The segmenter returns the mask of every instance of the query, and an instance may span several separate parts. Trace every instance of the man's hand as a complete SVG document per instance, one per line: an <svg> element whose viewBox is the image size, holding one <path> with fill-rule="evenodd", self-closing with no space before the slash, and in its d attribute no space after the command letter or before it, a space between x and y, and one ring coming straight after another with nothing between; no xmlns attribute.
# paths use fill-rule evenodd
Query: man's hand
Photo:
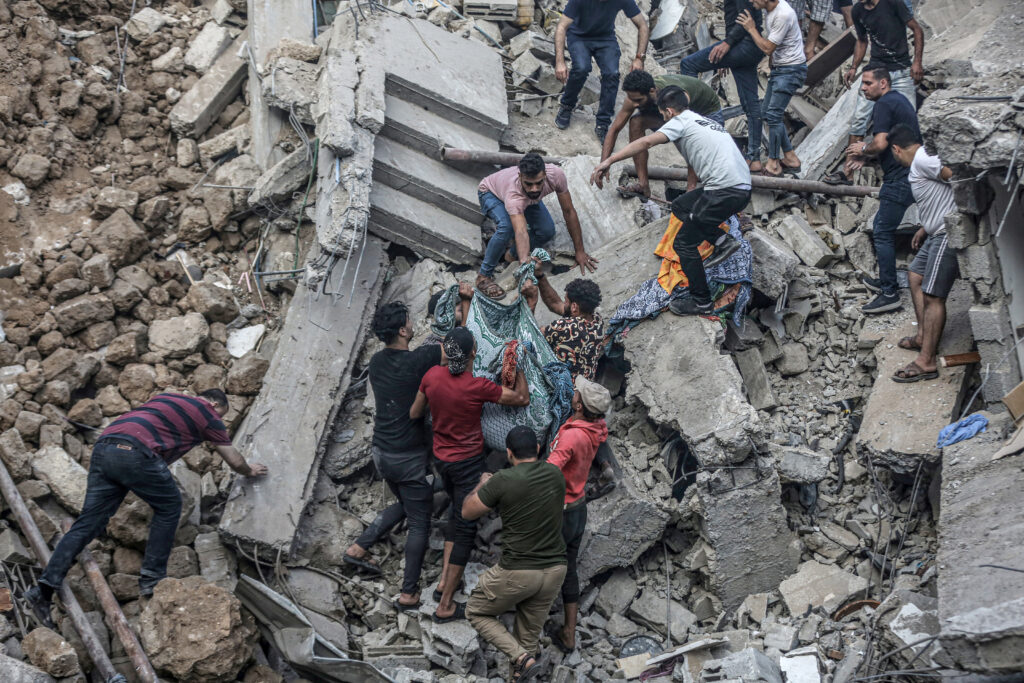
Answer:
<svg viewBox="0 0 1024 683"><path fill-rule="evenodd" d="M479 486L484 484L494 475L490 472L483 472L480 477Z"/></svg>
<svg viewBox="0 0 1024 683"><path fill-rule="evenodd" d="M867 146L867 143L863 141L857 141L852 143L846 148L845 153L848 157L864 157L864 150Z"/></svg>
<svg viewBox="0 0 1024 683"><path fill-rule="evenodd" d="M913 237L911 242L911 246L913 250L918 250L922 245L928 236L926 230L922 227L915 233Z"/></svg>
<svg viewBox="0 0 1024 683"><path fill-rule="evenodd" d="M856 68L851 68L846 71L843 76L843 82L846 88L850 88L856 79L857 72Z"/></svg>
<svg viewBox="0 0 1024 683"><path fill-rule="evenodd" d="M852 157L847 159L844 165L844 172L848 178L852 179L852 174L864 166L864 160L857 157Z"/></svg>
<svg viewBox="0 0 1024 683"><path fill-rule="evenodd" d="M732 47L727 42L722 41L711 50L709 54L709 61L712 63L717 63L722 60Z"/></svg>
<svg viewBox="0 0 1024 683"><path fill-rule="evenodd" d="M644 60L638 57L635 57L631 64L631 71L636 71L644 69Z"/></svg>
<svg viewBox="0 0 1024 683"><path fill-rule="evenodd" d="M260 463L248 463L249 472L248 476L262 476L268 474L268 468L264 465Z"/></svg>
<svg viewBox="0 0 1024 683"><path fill-rule="evenodd" d="M556 79L563 84L567 83L568 75L568 69L564 61L560 60L556 62L555 71Z"/></svg>
<svg viewBox="0 0 1024 683"><path fill-rule="evenodd" d="M923 77L923 67L921 62L915 61L911 64L910 73L912 78L915 83L920 83Z"/></svg>
<svg viewBox="0 0 1024 683"><path fill-rule="evenodd" d="M610 164L605 160L598 165L593 172L590 178L590 183L597 186L599 189L603 189L603 182L610 176L609 172Z"/></svg>
<svg viewBox="0 0 1024 683"><path fill-rule="evenodd" d="M575 260L581 271L581 274L586 274L588 268L590 272L595 271L598 263L598 260L590 256L584 251L578 251L575 255Z"/></svg>
<svg viewBox="0 0 1024 683"><path fill-rule="evenodd" d="M756 29L756 24L753 18L747 9L742 11L735 22L740 25L749 32Z"/></svg>

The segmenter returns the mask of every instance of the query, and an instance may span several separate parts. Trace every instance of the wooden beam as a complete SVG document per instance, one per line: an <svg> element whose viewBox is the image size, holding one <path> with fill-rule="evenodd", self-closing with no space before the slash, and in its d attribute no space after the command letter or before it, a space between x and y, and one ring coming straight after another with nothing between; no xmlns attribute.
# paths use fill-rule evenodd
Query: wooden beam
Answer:
<svg viewBox="0 0 1024 683"><path fill-rule="evenodd" d="M805 87L812 87L818 84L853 55L856 36L854 27L850 27L837 38L814 56L807 64L808 70L805 82Z"/></svg>

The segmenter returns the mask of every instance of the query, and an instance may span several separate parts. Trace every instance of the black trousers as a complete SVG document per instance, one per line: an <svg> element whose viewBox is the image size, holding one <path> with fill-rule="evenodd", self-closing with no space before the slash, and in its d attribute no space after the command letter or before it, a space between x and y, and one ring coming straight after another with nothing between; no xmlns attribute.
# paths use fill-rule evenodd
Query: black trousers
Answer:
<svg viewBox="0 0 1024 683"><path fill-rule="evenodd" d="M672 214L681 221L682 225L673 243L673 247L679 259L681 268L689 282L689 291L695 302L704 304L711 303L711 294L698 247L704 240L713 244L725 234L717 227L729 217L744 208L750 199L751 191L735 188L706 191L699 188L678 197L672 202Z"/></svg>
<svg viewBox="0 0 1024 683"><path fill-rule="evenodd" d="M561 591L563 603L569 604L578 603L580 596L580 584L577 571L577 565L579 550L585 529L587 518L587 507L584 498L565 509L563 516L562 535L566 546L567 560L567 569Z"/></svg>
<svg viewBox="0 0 1024 683"><path fill-rule="evenodd" d="M478 484L483 471L484 461L483 454L457 462L448 462L435 458L435 466L442 479L442 483L451 503L448 520L444 535L445 541L454 543L450 559L450 565L465 566L474 545L477 527L477 522L464 519L462 515L463 502Z"/></svg>

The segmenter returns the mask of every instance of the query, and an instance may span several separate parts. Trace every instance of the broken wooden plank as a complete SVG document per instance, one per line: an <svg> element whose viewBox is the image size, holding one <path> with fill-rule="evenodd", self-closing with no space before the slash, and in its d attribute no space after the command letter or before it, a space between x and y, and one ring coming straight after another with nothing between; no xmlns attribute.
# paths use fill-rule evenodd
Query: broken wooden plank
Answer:
<svg viewBox="0 0 1024 683"><path fill-rule="evenodd" d="M851 27L845 31L834 41L830 43L813 57L807 64L808 69L804 87L808 88L812 87L823 81L824 79L853 55L856 38L855 29Z"/></svg>

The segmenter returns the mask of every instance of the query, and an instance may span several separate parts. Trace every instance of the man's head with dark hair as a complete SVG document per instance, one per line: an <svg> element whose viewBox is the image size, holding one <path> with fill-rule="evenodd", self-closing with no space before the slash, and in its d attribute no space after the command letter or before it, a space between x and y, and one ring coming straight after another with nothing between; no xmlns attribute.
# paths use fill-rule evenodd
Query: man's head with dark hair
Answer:
<svg viewBox="0 0 1024 683"><path fill-rule="evenodd" d="M908 167L913 163L913 159L922 143L920 137L916 131L908 125L900 123L893 126L888 135L888 140L892 154L903 166Z"/></svg>
<svg viewBox="0 0 1024 683"><path fill-rule="evenodd" d="M212 403L220 416L226 414L229 408L229 404L227 396L224 391L216 388L212 388L200 393L199 396Z"/></svg>
<svg viewBox="0 0 1024 683"><path fill-rule="evenodd" d="M538 456L538 441L536 435L532 429L522 424L511 429L506 437L507 457L520 461L535 460Z"/></svg>
<svg viewBox="0 0 1024 683"><path fill-rule="evenodd" d="M373 331L378 338L387 345L394 343L399 337L404 327L408 339L412 339L412 328L409 324L408 309L404 303L397 301L382 305L376 312L373 321Z"/></svg>
<svg viewBox="0 0 1024 683"><path fill-rule="evenodd" d="M546 176L545 163L543 159L539 154L531 152L523 155L518 164L520 182L524 194L531 199L537 199L541 197Z"/></svg>
<svg viewBox="0 0 1024 683"><path fill-rule="evenodd" d="M628 99L637 107L643 107L651 103L656 96L655 83L651 74L643 70L634 70L627 74L623 80L622 89Z"/></svg>
<svg viewBox="0 0 1024 683"><path fill-rule="evenodd" d="M434 316L438 302L443 294L446 293L444 289L433 294L428 301L428 306L427 310L429 316Z"/></svg>
<svg viewBox="0 0 1024 683"><path fill-rule="evenodd" d="M875 101L891 90L891 75L887 68L881 67L874 67L876 68L867 69L863 72L861 89L864 95L868 100Z"/></svg>
<svg viewBox="0 0 1024 683"><path fill-rule="evenodd" d="M571 308L574 304L581 315L588 315L593 314L596 309L600 304L602 299L600 288L596 282L587 279L577 278L569 283L566 287L565 292Z"/></svg>
<svg viewBox="0 0 1024 683"><path fill-rule="evenodd" d="M689 108L689 98L685 90L677 86L669 86L658 92L657 106L666 121L681 113Z"/></svg>

